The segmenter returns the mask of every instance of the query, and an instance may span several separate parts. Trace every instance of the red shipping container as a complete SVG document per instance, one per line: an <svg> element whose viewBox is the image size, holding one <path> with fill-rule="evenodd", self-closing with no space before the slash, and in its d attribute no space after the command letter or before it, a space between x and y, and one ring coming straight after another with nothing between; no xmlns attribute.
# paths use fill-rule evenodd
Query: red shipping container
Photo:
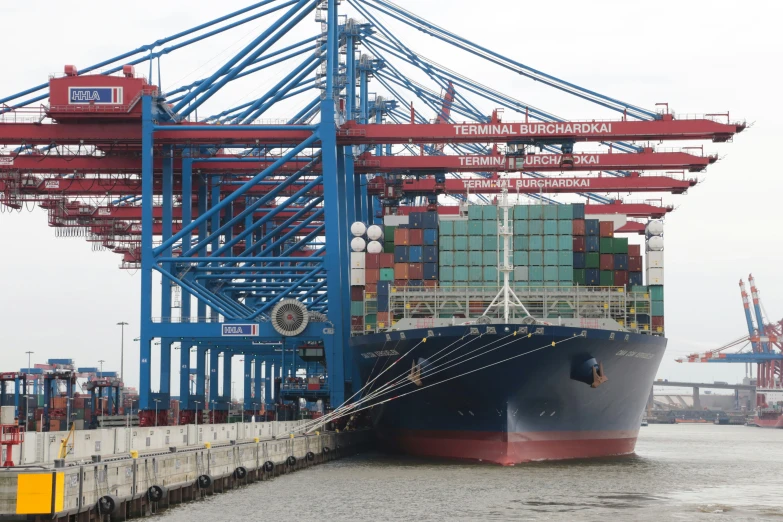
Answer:
<svg viewBox="0 0 783 522"><path fill-rule="evenodd" d="M572 222L572 236L585 236L586 231L585 220L581 219L574 219Z"/></svg>
<svg viewBox="0 0 783 522"><path fill-rule="evenodd" d="M380 254L369 254L369 253L365 255L365 269L381 269L380 262Z"/></svg>
<svg viewBox="0 0 783 522"><path fill-rule="evenodd" d="M657 332L659 331L663 331L664 327L664 317L660 317L654 316L651 318L652 324L652 330Z"/></svg>
<svg viewBox="0 0 783 522"><path fill-rule="evenodd" d="M415 246L422 246L424 241L423 240L423 229L408 229L409 241L408 245Z"/></svg>
<svg viewBox="0 0 783 522"><path fill-rule="evenodd" d="M380 323L384 323L385 326L390 326L391 313L389 312L378 312L377 315L377 322Z"/></svg>
<svg viewBox="0 0 783 522"><path fill-rule="evenodd" d="M383 253L379 254L380 258L380 264L379 268L394 268L394 253Z"/></svg>
<svg viewBox="0 0 783 522"><path fill-rule="evenodd" d="M584 236L573 236L573 252L586 252L586 241Z"/></svg>
<svg viewBox="0 0 783 522"><path fill-rule="evenodd" d="M639 245L630 245L629 243L628 248L628 255L631 256L641 256L641 246Z"/></svg>
<svg viewBox="0 0 783 522"><path fill-rule="evenodd" d="M364 294L365 288L361 286L351 286L350 289L351 297L351 301L356 301L356 302L364 300Z"/></svg>
<svg viewBox="0 0 783 522"><path fill-rule="evenodd" d="M419 280L423 279L423 263L409 263L408 274L408 279L415 280Z"/></svg>
<svg viewBox="0 0 783 522"><path fill-rule="evenodd" d="M365 287L365 292L369 294L377 294L377 283L373 283L375 284L366 284Z"/></svg>
<svg viewBox="0 0 783 522"><path fill-rule="evenodd" d="M626 286L628 283L628 272L623 270L619 270L614 272L614 286Z"/></svg>
<svg viewBox="0 0 783 522"><path fill-rule="evenodd" d="M394 287L406 287L408 283L408 279L395 279L394 282ZM407 264L405 264L406 268L407 271Z"/></svg>
<svg viewBox="0 0 783 522"><path fill-rule="evenodd" d="M394 234L394 242L395 246L409 246L409 233L410 229L396 228Z"/></svg>
<svg viewBox="0 0 783 522"><path fill-rule="evenodd" d="M628 260L628 270L631 272L642 272L642 257L633 255L629 255Z"/></svg>
<svg viewBox="0 0 783 522"><path fill-rule="evenodd" d="M395 263L394 268L394 274L395 280L406 280L410 279L409 274L409 263Z"/></svg>
<svg viewBox="0 0 783 522"><path fill-rule="evenodd" d="M364 325L364 317L362 316L352 316L351 319L351 324L352 328L358 328L363 329Z"/></svg>
<svg viewBox="0 0 783 522"><path fill-rule="evenodd" d="M365 284L375 284L379 281L380 275L380 269L365 269Z"/></svg>
<svg viewBox="0 0 783 522"><path fill-rule="evenodd" d="M614 222L608 221L601 221L599 224L599 233L600 237L614 237Z"/></svg>
<svg viewBox="0 0 783 522"><path fill-rule="evenodd" d="M437 287L438 280L424 280L424 286L427 287Z"/></svg>
<svg viewBox="0 0 783 522"><path fill-rule="evenodd" d="M614 259L613 254L600 254L599 266L601 270L614 270Z"/></svg>

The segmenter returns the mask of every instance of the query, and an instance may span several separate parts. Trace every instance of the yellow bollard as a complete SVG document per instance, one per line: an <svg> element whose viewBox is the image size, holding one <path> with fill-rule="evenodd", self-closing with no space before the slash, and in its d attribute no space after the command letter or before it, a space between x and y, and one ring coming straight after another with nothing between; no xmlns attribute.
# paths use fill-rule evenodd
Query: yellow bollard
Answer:
<svg viewBox="0 0 783 522"><path fill-rule="evenodd" d="M205 442L204 444L205 448L210 449L211 447L211 443L209 442Z"/></svg>
<svg viewBox="0 0 783 522"><path fill-rule="evenodd" d="M138 451L136 450L131 450L130 453L131 458L134 459L138 459L139 455Z"/></svg>

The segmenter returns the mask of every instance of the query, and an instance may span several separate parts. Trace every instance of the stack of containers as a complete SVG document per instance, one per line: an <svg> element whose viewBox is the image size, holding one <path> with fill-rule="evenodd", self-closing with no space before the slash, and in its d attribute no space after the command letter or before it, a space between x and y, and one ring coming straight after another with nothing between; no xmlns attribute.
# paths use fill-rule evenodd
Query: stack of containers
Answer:
<svg viewBox="0 0 783 522"><path fill-rule="evenodd" d="M438 281L439 236L438 229L438 216L436 212L414 212L409 215L409 221L407 225L401 224L394 229L394 285L399 287L408 286L416 287L431 286L436 286Z"/></svg>
<svg viewBox="0 0 783 522"><path fill-rule="evenodd" d="M468 219L441 220L439 228L440 236L439 250L440 286L447 287L471 287L497 286L499 279L498 262L499 250L498 227L498 208L493 205L473 205L468 208Z"/></svg>
<svg viewBox="0 0 783 522"><path fill-rule="evenodd" d="M351 242L351 311L351 332L361 332L366 329L373 329L377 321L377 316L365 307L365 299L374 299L377 292L377 286L381 276L381 269L393 266L393 254L386 254L384 245L383 228L377 225L367 226L360 222L356 222L351 227L351 231L354 236Z"/></svg>
<svg viewBox="0 0 783 522"><path fill-rule="evenodd" d="M651 301L651 325L653 333L664 333L664 290L663 286L664 282L663 242L663 225L661 221L654 220L648 223L645 230L646 236L646 257L645 261L647 276L647 283L649 290Z"/></svg>

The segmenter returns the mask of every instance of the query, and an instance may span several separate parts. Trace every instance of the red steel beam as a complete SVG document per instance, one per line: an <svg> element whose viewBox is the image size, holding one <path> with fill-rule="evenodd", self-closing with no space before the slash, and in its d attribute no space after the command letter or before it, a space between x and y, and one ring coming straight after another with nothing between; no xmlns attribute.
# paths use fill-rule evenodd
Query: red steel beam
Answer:
<svg viewBox="0 0 783 522"><path fill-rule="evenodd" d="M609 204L585 204L585 213L588 215L602 215L611 214L624 215L628 217L639 218L661 218L674 209L670 206L663 207L647 203L632 203L614 202ZM397 214L402 215L407 215L413 212L423 212L427 210L427 207L421 206L401 206L397 208ZM454 215L459 214L459 206L438 205L437 210L439 214L446 215Z"/></svg>

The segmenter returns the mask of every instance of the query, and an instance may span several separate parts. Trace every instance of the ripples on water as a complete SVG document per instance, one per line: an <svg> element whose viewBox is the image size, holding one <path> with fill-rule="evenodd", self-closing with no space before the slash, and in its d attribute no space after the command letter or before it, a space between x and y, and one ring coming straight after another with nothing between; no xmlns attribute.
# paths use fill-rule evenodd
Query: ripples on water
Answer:
<svg viewBox="0 0 783 522"><path fill-rule="evenodd" d="M684 520L783 520L783 431L737 426L690 425L653 425L641 429L635 456L587 461L574 461L526 464L513 467L430 461L376 454L365 454L274 479L173 509L159 518L170 522L266 520L373 520L578 520L643 521Z"/></svg>

